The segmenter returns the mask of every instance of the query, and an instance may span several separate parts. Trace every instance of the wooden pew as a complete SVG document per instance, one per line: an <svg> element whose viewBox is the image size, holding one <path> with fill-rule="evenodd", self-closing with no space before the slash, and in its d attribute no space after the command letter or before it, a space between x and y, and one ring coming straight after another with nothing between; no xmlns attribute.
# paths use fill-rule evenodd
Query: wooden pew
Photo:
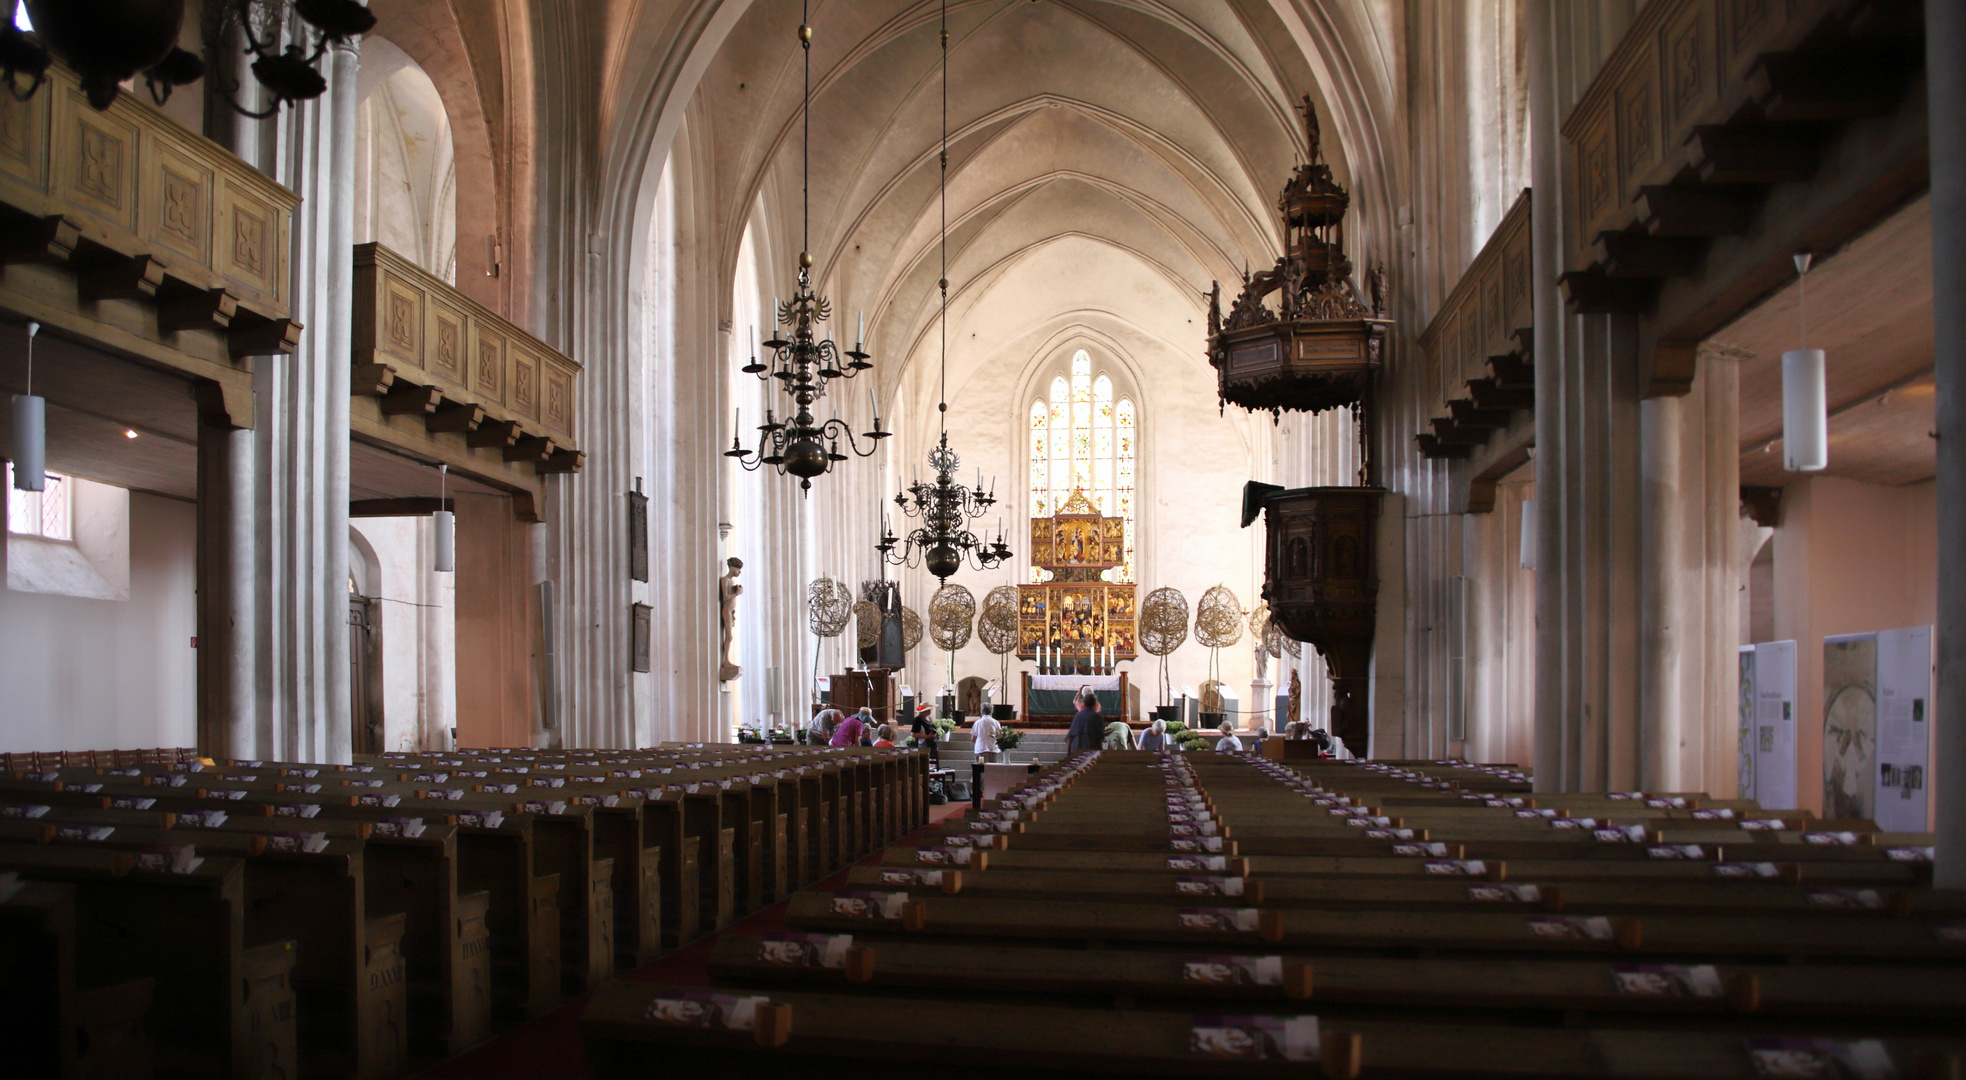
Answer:
<svg viewBox="0 0 1966 1080"><path fill-rule="evenodd" d="M1368 1068L1381 1075L1496 1077L1619 1077L1628 1080L1693 1076L1747 1079L1755 1074L1753 1050L1736 1032L1676 1032L1669 1053L1662 1053L1658 1033L1610 1028L1537 1030L1532 1037L1506 1026L1406 1022L1340 1015L1324 1022L1304 1023L1316 1013L1300 1006L1241 1018L1166 1009L968 1002L963 1009L965 1023L942 1026L865 1024L865 1016L909 1015L920 999L775 990L748 1004L734 993L727 1002L704 1002L703 988L616 982L598 992L582 1020L590 1063L601 1078L654 1075L689 1077L793 1069L803 1076L848 1076L871 1059L965 1078L1005 1074L1055 1077L1100 1072L1182 1076L1302 1077L1314 1063L1320 1075L1348 1080ZM1961 1053L1966 1040L1892 1037L1878 1042L1874 1052L1888 1062L1919 1063ZM749 1028L723 1023L731 1016L753 1019ZM664 1022L669 1016L698 1022Z"/></svg>
<svg viewBox="0 0 1966 1080"><path fill-rule="evenodd" d="M251 1078L255 1080L296 1076L296 1011L289 979L295 960L292 942L273 942L249 950L245 944L245 873L243 860L213 857L184 872L141 868L138 855L126 851L46 845L0 845L0 867L43 881L62 882L75 886L75 964L79 983L100 986L155 979L150 1028L155 1041L155 1062L159 1076Z"/></svg>

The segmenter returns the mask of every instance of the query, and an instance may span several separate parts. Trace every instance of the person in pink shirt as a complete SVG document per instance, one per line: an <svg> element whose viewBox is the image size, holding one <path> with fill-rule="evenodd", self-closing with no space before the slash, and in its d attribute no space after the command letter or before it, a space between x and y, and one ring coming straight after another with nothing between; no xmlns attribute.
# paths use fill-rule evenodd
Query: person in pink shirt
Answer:
<svg viewBox="0 0 1966 1080"><path fill-rule="evenodd" d="M857 713L848 717L837 726L833 733L829 745L837 747L859 745L865 728L865 723L862 714L867 711L863 709L861 713Z"/></svg>

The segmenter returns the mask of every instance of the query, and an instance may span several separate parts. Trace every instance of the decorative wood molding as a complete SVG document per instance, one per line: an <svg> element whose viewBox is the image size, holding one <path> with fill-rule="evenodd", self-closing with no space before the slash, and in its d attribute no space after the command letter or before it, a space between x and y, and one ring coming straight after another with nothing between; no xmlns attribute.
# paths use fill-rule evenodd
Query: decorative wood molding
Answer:
<svg viewBox="0 0 1966 1080"><path fill-rule="evenodd" d="M1531 191L1525 189L1445 300L1419 340L1425 361L1423 398L1433 401L1424 431L1415 437L1421 454L1431 459L1464 459L1495 430L1509 426L1511 411L1534 408L1534 384L1529 343L1533 333L1533 287L1530 252Z"/></svg>
<svg viewBox="0 0 1966 1080"><path fill-rule="evenodd" d="M291 217L299 197L217 145L126 93L100 113L86 102L74 73L58 62L49 69L47 85L25 101L0 93L0 283L0 308L74 338L175 371L195 381L208 415L236 427L252 426L250 357L292 354L302 327L292 320L289 265Z"/></svg>
<svg viewBox="0 0 1966 1080"><path fill-rule="evenodd" d="M432 388L443 407L472 406L482 409L487 422L508 421L521 427L521 438L547 439L563 449L576 446L575 406L579 364L388 248L372 243L354 248L355 299L352 317L354 364L379 364L392 371L396 380Z"/></svg>
<svg viewBox="0 0 1966 1080"><path fill-rule="evenodd" d="M352 340L351 427L367 441L423 461L442 460L454 470L517 495L513 508L522 519L532 519L545 475L579 472L585 457L575 444L575 401L581 365L393 251L373 242L354 248L354 297L351 315Z"/></svg>

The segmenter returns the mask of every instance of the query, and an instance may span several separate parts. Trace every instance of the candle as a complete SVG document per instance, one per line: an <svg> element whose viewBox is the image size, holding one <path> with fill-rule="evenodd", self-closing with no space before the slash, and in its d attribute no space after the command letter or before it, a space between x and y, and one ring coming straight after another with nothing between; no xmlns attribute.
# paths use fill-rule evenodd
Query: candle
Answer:
<svg viewBox="0 0 1966 1080"><path fill-rule="evenodd" d="M856 338L856 351L864 351L864 309L859 309L858 318L858 326Z"/></svg>
<svg viewBox="0 0 1966 1080"><path fill-rule="evenodd" d="M778 297L774 295L772 307L772 311L774 318L774 336L776 336L777 329L780 324L780 318L779 313L780 309L780 305Z"/></svg>
<svg viewBox="0 0 1966 1080"><path fill-rule="evenodd" d="M873 418L875 431L880 431L880 421L878 409L878 404L875 390L870 385L869 392L870 406Z"/></svg>

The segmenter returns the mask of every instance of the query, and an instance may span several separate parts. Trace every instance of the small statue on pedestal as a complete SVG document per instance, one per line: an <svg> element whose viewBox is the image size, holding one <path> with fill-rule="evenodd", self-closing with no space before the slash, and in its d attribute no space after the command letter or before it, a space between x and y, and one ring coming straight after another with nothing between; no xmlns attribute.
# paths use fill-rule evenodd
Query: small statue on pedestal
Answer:
<svg viewBox="0 0 1966 1080"><path fill-rule="evenodd" d="M743 587L736 582L744 565L740 559L734 557L727 560L727 572L718 581L722 640L720 655L720 681L727 682L737 679L741 674L741 667L732 661L730 654L734 631L736 598L743 593Z"/></svg>

